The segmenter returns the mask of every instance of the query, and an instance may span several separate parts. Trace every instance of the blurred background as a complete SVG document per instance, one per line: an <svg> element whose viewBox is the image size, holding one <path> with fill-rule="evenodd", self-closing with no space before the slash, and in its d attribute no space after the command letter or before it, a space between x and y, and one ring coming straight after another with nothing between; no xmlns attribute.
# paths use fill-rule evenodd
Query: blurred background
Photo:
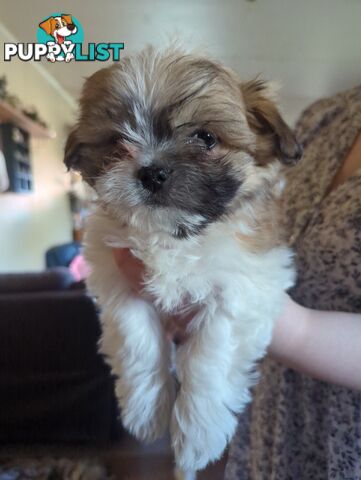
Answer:
<svg viewBox="0 0 361 480"><path fill-rule="evenodd" d="M166 44L168 38L176 36L189 48L198 48L235 69L244 80L258 74L267 79L277 80L281 82L280 103L287 120L293 124L304 107L316 99L361 83L361 0L182 0L143 0L63 1L55 4L44 0L2 0L0 10L0 42L35 42L39 22L58 9L77 18L84 30L84 42L124 42L125 48L121 56L138 50L148 43L161 46ZM78 178L67 174L62 163L63 149L67 133L76 116L76 104L84 78L105 65L101 62L41 62L13 60L7 63L0 59L0 76L6 84L6 93L2 100L17 110L25 110L40 128L33 125L26 129L29 138L25 138L27 159L23 160L23 167L29 176L24 181L26 186L15 191L8 187L3 171L3 191L0 195L0 271L24 271L44 268L45 254L51 247L81 239L83 219L89 202L88 194L83 191ZM0 113L0 123L9 123L9 115L5 105ZM12 110L11 121L16 122L16 114Z"/></svg>

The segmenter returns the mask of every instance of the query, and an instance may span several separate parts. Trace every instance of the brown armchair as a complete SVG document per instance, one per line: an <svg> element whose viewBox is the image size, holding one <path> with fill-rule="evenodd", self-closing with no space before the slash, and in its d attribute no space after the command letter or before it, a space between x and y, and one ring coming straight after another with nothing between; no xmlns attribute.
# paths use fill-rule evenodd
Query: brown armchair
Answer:
<svg viewBox="0 0 361 480"><path fill-rule="evenodd" d="M33 274L0 274L0 443L107 443L116 439L120 432L113 380L108 368L96 350L100 332L97 313L93 301L81 290L72 290L73 282L65 268Z"/></svg>

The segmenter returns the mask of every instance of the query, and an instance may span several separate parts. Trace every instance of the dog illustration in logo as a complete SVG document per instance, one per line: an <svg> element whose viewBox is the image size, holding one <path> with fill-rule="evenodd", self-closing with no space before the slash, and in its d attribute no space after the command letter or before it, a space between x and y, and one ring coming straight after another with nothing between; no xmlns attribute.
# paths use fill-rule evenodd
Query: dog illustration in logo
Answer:
<svg viewBox="0 0 361 480"><path fill-rule="evenodd" d="M72 20L72 16L67 14L63 14L60 16L53 16L40 23L39 27L43 29L47 34L52 36L55 40L55 42L47 42L48 45L71 45L72 41L67 38L72 35L73 35L77 32L77 28ZM74 54L70 52L65 53L65 57L61 55L56 56L52 52L47 55L48 60L54 63L56 61L64 61L68 62L74 58Z"/></svg>

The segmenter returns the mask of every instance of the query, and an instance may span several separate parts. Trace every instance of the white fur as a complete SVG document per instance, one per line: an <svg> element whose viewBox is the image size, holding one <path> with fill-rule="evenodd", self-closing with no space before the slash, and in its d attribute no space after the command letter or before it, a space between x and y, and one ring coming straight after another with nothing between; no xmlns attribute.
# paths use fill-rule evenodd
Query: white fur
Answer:
<svg viewBox="0 0 361 480"><path fill-rule="evenodd" d="M174 472L174 479L177 480L196 480L196 472L192 471L189 471L179 470L177 467Z"/></svg>
<svg viewBox="0 0 361 480"><path fill-rule="evenodd" d="M285 290L292 285L294 278L291 251L285 247L279 247L262 254L252 253L236 239L237 232L244 231L248 227L237 218L209 226L203 234L186 240L173 239L166 233L149 233L139 225L124 227L99 209L89 220L86 239L85 254L93 269L88 284L91 292L100 300L103 331L100 348L117 377L116 390L125 427L142 440L152 440L159 436L170 426L177 465L191 477L193 471L204 468L208 463L219 458L235 431L238 415L250 399L249 388L256 381L255 362L263 356L270 341L274 321L282 307ZM197 313L189 326L190 338L177 349L175 365L180 387L176 397L174 384L170 369L170 347L162 327L162 316L183 308L185 303L197 305ZM147 266L143 298L137 297L131 290L126 279L117 268L111 251L114 246L129 247Z"/></svg>

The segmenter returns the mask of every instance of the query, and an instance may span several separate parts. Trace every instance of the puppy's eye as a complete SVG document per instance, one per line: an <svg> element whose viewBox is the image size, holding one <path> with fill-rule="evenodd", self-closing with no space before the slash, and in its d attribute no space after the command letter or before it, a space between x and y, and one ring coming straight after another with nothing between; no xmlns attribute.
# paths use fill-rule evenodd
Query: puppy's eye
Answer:
<svg viewBox="0 0 361 480"><path fill-rule="evenodd" d="M55 27L57 28L61 28L60 27L59 23L56 23Z"/></svg>
<svg viewBox="0 0 361 480"><path fill-rule="evenodd" d="M112 135L109 139L108 141L109 145L118 145L121 141L122 140L120 136L118 135Z"/></svg>
<svg viewBox="0 0 361 480"><path fill-rule="evenodd" d="M217 142L217 138L211 133L205 130L198 130L193 134L193 138L199 139L199 140L203 141L208 151L212 149L216 146Z"/></svg>

